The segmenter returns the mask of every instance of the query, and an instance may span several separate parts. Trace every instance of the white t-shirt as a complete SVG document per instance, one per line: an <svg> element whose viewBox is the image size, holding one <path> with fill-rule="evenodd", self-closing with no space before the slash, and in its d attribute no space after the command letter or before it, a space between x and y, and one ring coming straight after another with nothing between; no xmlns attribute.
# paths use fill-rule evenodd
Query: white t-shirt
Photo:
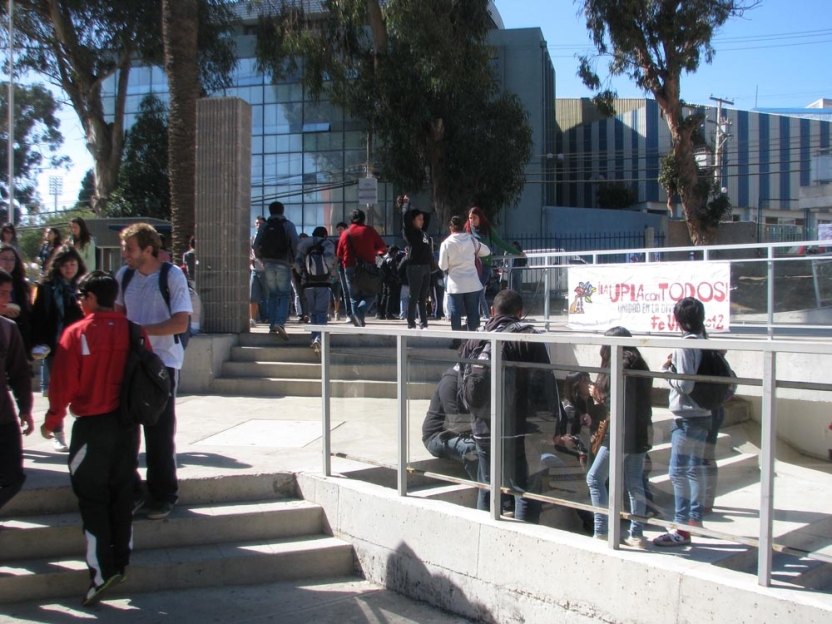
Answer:
<svg viewBox="0 0 832 624"><path fill-rule="evenodd" d="M181 312L193 313L187 281L183 272L176 266L171 267L168 274L168 288L170 292L170 311L159 288L159 270L149 275L143 275L139 270L135 271L125 293L120 292L127 266L123 266L116 275L120 290L116 303L125 307L128 319L141 325L149 325L163 322L175 314ZM154 335L150 339L153 351L159 356L167 367L181 370L184 360L184 349L180 343L176 341L173 335L158 336Z"/></svg>

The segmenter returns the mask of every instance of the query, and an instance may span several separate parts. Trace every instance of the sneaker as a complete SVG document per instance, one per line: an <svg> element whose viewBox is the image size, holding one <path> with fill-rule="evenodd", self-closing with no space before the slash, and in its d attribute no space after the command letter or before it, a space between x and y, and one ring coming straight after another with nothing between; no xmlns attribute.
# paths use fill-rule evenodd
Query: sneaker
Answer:
<svg viewBox="0 0 832 624"><path fill-rule="evenodd" d="M250 328L255 328L257 327L257 323L255 319L250 319Z"/></svg>
<svg viewBox="0 0 832 624"><path fill-rule="evenodd" d="M282 340L288 341L289 337L287 333L283 327L279 325L275 325L270 329L270 333L279 335Z"/></svg>
<svg viewBox="0 0 832 624"><path fill-rule="evenodd" d="M592 538L603 541L607 541L608 539L608 534L604 533L605 534L601 534L595 533Z"/></svg>
<svg viewBox="0 0 832 624"><path fill-rule="evenodd" d="M33 347L31 351L31 358L34 360L41 360L47 357L52 349L47 345L38 345Z"/></svg>
<svg viewBox="0 0 832 624"><path fill-rule="evenodd" d="M361 327L363 326L361 321L358 317L358 316L353 313L354 314L350 314L350 320L355 327Z"/></svg>
<svg viewBox="0 0 832 624"><path fill-rule="evenodd" d="M321 352L321 343L319 339L314 339L316 340L313 340L310 346L314 352L315 354L320 356Z"/></svg>
<svg viewBox="0 0 832 624"><path fill-rule="evenodd" d="M91 584L82 602L82 606L89 606L98 602L101 598L102 593L115 584L120 583L123 575L116 573L105 581L105 582L98 586Z"/></svg>
<svg viewBox="0 0 832 624"><path fill-rule="evenodd" d="M69 448L66 442L66 437L65 432L61 431L59 432L53 432L53 445L54 449L58 452L65 453L69 452Z"/></svg>
<svg viewBox="0 0 832 624"><path fill-rule="evenodd" d="M633 548L642 550L646 549L646 540L642 537L627 536L622 540L623 544Z"/></svg>
<svg viewBox="0 0 832 624"><path fill-rule="evenodd" d="M674 529L653 539L653 545L660 547L672 547L688 545L691 543L689 532Z"/></svg>
<svg viewBox="0 0 832 624"><path fill-rule="evenodd" d="M168 502L161 502L150 507L147 513L147 518L153 520L159 520L167 518L174 508L174 503Z"/></svg>

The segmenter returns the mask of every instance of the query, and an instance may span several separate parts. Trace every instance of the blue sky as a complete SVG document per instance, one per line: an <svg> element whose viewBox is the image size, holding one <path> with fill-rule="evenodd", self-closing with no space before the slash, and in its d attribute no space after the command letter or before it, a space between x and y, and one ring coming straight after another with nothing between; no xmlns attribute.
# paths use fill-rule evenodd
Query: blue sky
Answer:
<svg viewBox="0 0 832 624"><path fill-rule="evenodd" d="M711 95L733 101L736 108L773 107L801 108L822 97L832 98L832 2L828 0L763 0L760 6L741 18L732 20L718 32L714 42L716 54L712 65L703 64L695 74L682 76L682 97L689 102L707 104ZM507 28L540 27L546 40L556 72L556 97L586 97L591 95L576 76L577 62L574 55L592 51L584 21L578 16L579 6L570 0L495 0ZM67 107L61 116L65 143L63 151L71 157L74 165L71 171L46 171L40 176L39 190L45 205L51 208L54 199L49 196L49 176L59 175L64 178L64 194L58 201L60 207L73 203L80 188L80 182L92 163L84 145L83 133L74 112ZM643 97L642 93L624 78L612 83L621 97Z"/></svg>

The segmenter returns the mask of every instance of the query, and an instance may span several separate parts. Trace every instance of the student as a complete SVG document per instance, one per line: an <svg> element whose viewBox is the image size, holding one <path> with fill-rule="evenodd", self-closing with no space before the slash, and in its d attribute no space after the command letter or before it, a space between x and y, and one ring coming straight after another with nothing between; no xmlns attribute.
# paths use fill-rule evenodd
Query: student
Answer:
<svg viewBox="0 0 832 624"><path fill-rule="evenodd" d="M125 315L114 310L119 285L114 277L101 271L95 271L81 278L78 286L85 317L65 330L58 343L51 383L50 404L40 433L49 440L61 426L69 406L74 416L69 456L70 480L78 500L87 546L86 559L92 584L83 598L84 607L97 602L105 590L124 579L125 568L129 563L132 540L132 479L137 466L136 427L124 427L119 416L120 392L129 344L128 324ZM149 344L147 334L143 331L145 343Z"/></svg>
<svg viewBox="0 0 832 624"><path fill-rule="evenodd" d="M74 217L69 223L71 244L77 249L82 258L87 270L91 271L96 268L96 247L95 242L84 219L80 217Z"/></svg>
<svg viewBox="0 0 832 624"><path fill-rule="evenodd" d="M689 396L695 382L691 380L670 379L669 409L675 416L674 427L671 432L671 453L669 469L669 476L673 486L675 503L674 522L679 525L701 526L704 511L705 477L703 462L708 431L711 424L711 411L702 408ZM674 306L674 317L679 325L685 339L704 339L708 336L704 325L705 309L701 301L692 297L685 297ZM702 356L702 351L697 349L675 349L668 357L663 366L663 370L684 375L696 375ZM691 544L690 533L677 527L653 539L653 544L662 547L671 547Z"/></svg>
<svg viewBox="0 0 832 624"><path fill-rule="evenodd" d="M5 373L0 376L0 509L19 492L26 478L23 468L22 434L28 436L33 431L31 377L26 352L20 332L14 322L2 316L11 299L13 283L11 274L0 268L0 354ZM16 416L11 393L17 402L18 412Z"/></svg>
<svg viewBox="0 0 832 624"><path fill-rule="evenodd" d="M306 298L312 325L326 325L328 321L328 309L331 292L332 277L336 274L336 262L335 243L328 237L328 233L325 227L319 226L313 230L312 236L304 239L299 242L294 268L301 278L303 288L302 293ZM319 355L321 351L320 331L313 331L310 347Z"/></svg>

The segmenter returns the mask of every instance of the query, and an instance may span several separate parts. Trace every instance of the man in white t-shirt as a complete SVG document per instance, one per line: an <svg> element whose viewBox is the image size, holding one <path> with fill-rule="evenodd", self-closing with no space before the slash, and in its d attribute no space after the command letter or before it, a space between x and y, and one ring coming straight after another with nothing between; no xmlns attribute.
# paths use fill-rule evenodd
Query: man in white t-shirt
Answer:
<svg viewBox="0 0 832 624"><path fill-rule="evenodd" d="M144 431L147 471L147 499L142 492L140 480L137 476L137 491L134 497L134 511L145 508L149 519L163 519L170 514L178 498L178 482L176 470L175 434L176 429L175 400L178 375L184 360L184 349L177 335L188 331L189 316L193 313L186 277L178 267L164 263L159 257L161 241L158 233L150 224L136 223L121 231L122 255L126 265L119 270L116 276L120 289L115 308L125 312L129 320L141 325L149 336L153 351L159 356L168 368L172 382L172 393L167 407L155 425L143 427ZM160 275L165 271L169 296L167 302L160 286Z"/></svg>

